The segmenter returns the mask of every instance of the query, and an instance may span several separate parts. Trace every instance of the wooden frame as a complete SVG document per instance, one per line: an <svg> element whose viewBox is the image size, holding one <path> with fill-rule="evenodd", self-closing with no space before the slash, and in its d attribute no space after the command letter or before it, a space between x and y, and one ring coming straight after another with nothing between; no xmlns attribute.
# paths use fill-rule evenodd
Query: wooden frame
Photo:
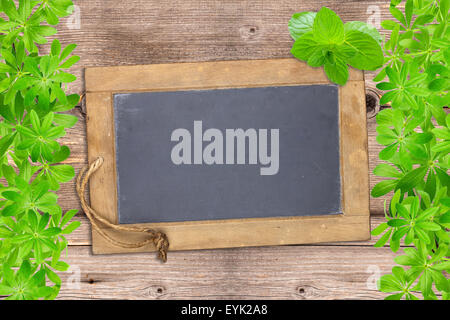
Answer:
<svg viewBox="0 0 450 320"><path fill-rule="evenodd" d="M370 240L369 201L369 183L364 76L362 72L351 69L349 82L339 89L342 203L343 215L281 218L267 218L177 222L144 224L148 226L166 233L170 242L170 250L182 250L315 243L321 242ZM112 223L118 223L117 205L113 105L113 94L119 93L253 87L306 85L313 84L328 84L329 81L321 68L309 68L306 64L294 59L233 61L106 67L87 68L85 74L86 88L88 155L90 163L100 156L104 157L104 164L90 180L90 192L91 206ZM113 246L93 230L92 235L93 250L95 254L154 251L152 244L138 249L127 249ZM145 235L104 229L119 240L128 242L144 239Z"/></svg>

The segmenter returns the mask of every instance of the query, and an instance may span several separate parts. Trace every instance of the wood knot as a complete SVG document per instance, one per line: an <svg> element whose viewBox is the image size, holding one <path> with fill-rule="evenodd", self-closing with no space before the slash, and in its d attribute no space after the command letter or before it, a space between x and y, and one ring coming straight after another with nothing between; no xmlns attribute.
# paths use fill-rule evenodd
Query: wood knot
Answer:
<svg viewBox="0 0 450 320"><path fill-rule="evenodd" d="M148 291L149 295L155 298L159 298L167 294L167 291L165 287L160 285L154 285L150 287Z"/></svg>
<svg viewBox="0 0 450 320"><path fill-rule="evenodd" d="M153 240L155 246L158 252L158 256L163 262L167 262L167 252L169 247L169 243L168 238L165 234L160 232L156 232L156 233Z"/></svg>
<svg viewBox="0 0 450 320"><path fill-rule="evenodd" d="M303 299L307 299L317 296L317 288L315 288L309 285L301 285L296 288L296 290L295 294Z"/></svg>
<svg viewBox="0 0 450 320"><path fill-rule="evenodd" d="M258 26L250 25L245 25L241 27L240 26L239 32L242 39L247 40L254 40L258 38L260 33L260 29Z"/></svg>
<svg viewBox="0 0 450 320"><path fill-rule="evenodd" d="M369 87L366 91L366 108L367 118L370 119L376 116L380 110L380 96L376 90Z"/></svg>

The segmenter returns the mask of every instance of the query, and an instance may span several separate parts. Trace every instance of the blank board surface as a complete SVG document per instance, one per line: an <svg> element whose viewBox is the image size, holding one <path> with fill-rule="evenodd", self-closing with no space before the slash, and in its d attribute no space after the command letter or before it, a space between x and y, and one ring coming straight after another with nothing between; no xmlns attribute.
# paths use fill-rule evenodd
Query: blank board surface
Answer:
<svg viewBox="0 0 450 320"><path fill-rule="evenodd" d="M118 93L113 95L117 187L118 223L125 224L253 218L331 215L342 213L340 164L339 99L338 87L331 85L304 85L298 86L181 91L171 92ZM268 155L271 151L271 130L279 129L279 150L278 173L271 175L261 175L261 168L267 167L258 160L256 164L249 164L250 139L246 140L246 151L245 164L175 164L171 159L172 149L179 142L170 140L173 131L180 128L188 130L191 135L192 163L194 159L194 140L210 129L217 129L223 133L223 158L226 163L226 129L254 129L259 133L259 129L267 129ZM202 130L200 135L195 136L194 121L202 121ZM203 141L202 150L211 142ZM234 158L236 163L238 152L236 148ZM258 134L258 152L260 139Z"/></svg>

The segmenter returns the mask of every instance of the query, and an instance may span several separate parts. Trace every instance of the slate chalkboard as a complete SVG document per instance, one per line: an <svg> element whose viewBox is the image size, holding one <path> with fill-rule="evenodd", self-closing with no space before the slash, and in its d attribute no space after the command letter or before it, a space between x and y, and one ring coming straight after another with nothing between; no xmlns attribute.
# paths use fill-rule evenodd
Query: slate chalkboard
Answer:
<svg viewBox="0 0 450 320"><path fill-rule="evenodd" d="M339 108L338 87L331 85L305 85L252 88L114 94L114 115L118 205L118 218L120 224L251 218L307 216L341 214L341 198ZM233 134L247 133L246 144L241 146ZM214 150L206 148L215 141Z"/></svg>
<svg viewBox="0 0 450 320"><path fill-rule="evenodd" d="M92 222L92 251L97 254L158 251L163 260L168 245L169 251L317 243L368 240L370 235L369 186L364 73L358 70L349 69L349 80L345 86L333 86L321 68L313 68L293 58L260 60L199 62L87 68L85 72L88 153L89 167L84 168L78 176L77 191L83 190L89 180L90 204L80 195L83 208Z"/></svg>

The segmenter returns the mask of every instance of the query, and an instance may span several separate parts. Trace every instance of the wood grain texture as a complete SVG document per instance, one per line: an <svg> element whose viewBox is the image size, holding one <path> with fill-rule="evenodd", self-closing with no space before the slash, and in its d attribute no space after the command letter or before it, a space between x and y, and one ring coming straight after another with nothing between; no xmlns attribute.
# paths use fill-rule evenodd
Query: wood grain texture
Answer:
<svg viewBox="0 0 450 320"><path fill-rule="evenodd" d="M92 246L91 231L91 227L89 221L85 216L80 214L73 219L81 222L81 226L71 234L66 236L71 246ZM371 240L363 241L339 242L316 244L322 246L343 246L341 245L350 246L366 246L371 247L379 240L380 236L371 236ZM371 231L385 221L385 218L380 216L372 216L370 220L371 226Z"/></svg>
<svg viewBox="0 0 450 320"><path fill-rule="evenodd" d="M310 67L305 63L293 58L281 59L248 60L186 63L157 64L132 66L100 67L86 68L85 73L85 84L87 92L110 92L115 93L132 92L171 91L203 89L201 90L216 89L279 86L306 84L330 84L330 82L322 69ZM350 68L349 81L364 81L363 72ZM364 99L364 90L359 92Z"/></svg>
<svg viewBox="0 0 450 320"><path fill-rule="evenodd" d="M299 299L322 298L332 299L347 298L381 298L385 295L366 287L365 282L370 275L367 271L368 266L380 268L381 274L387 273L393 265L393 254L387 249L371 248L377 237L367 242L335 243L311 247L307 246L214 250L172 253L168 267L159 264L151 253L122 256L91 256L90 225L81 212L78 218L82 223L81 228L69 236L70 246L67 261L80 268L81 276L80 289L76 285L76 274L63 274L64 284L59 298L109 298L150 299L173 298L240 298ZM283 0L276 1L262 0L193 1L169 0L164 2L152 0L109 1L95 0L74 0L80 9L81 29L73 29L69 19L63 19L56 36L63 44L78 43L76 52L82 60L71 70L79 79L68 86L70 91L80 93L84 91L83 74L84 67L183 62L285 58L290 57L292 42L287 30L287 22L293 13L306 10L318 10L323 4L336 11L346 21L358 20L365 21L375 12L368 10L370 5L379 10L381 20L388 18L389 1L383 0L372 1L352 0L347 1ZM87 163L86 130L84 119L78 109L73 112L80 120L61 141L72 149L72 154L66 162L74 165L76 172ZM379 162L377 153L382 149L375 141L375 119L367 119L370 173ZM64 209L80 208L73 183L66 183L59 192L59 201ZM382 222L383 202L388 196L370 200L372 228ZM366 86L371 87L374 72L366 73ZM370 175L370 188L382 179ZM42 52L49 52L49 46L41 46Z"/></svg>
<svg viewBox="0 0 450 320"><path fill-rule="evenodd" d="M374 282L377 277L390 271L395 254L388 248L374 248L363 246L350 247L346 246L286 246L284 247L270 247L206 250L187 252L174 252L170 254L168 262L163 264L155 259L154 253L107 255L91 255L89 247L70 247L67 261L73 268L63 275L63 285L59 299L252 299L382 299L385 295L375 289Z"/></svg>
<svg viewBox="0 0 450 320"><path fill-rule="evenodd" d="M281 0L277 1L265 0L242 1L238 0L207 0L195 1L169 0L165 1L145 0L120 1L116 0L74 0L80 10L80 29L75 29L70 19L65 19L58 29L57 37L61 39L63 44L78 43L77 54L81 55L81 60L73 70L79 79L69 87L75 91L84 91L84 85L81 79L85 67L123 65L137 65L161 63L207 61L261 59L284 58L291 57L290 51L293 41L288 32L287 23L294 12L319 10L321 6L326 6L337 12L345 22L357 20L366 21L370 19L375 22L374 9L378 12L381 19L389 18L389 1L383 0L368 1L356 0L341 1L337 0L318 1L312 0Z"/></svg>
<svg viewBox="0 0 450 320"><path fill-rule="evenodd" d="M341 139L340 141L341 175L343 190L343 209L346 216L351 216L363 213L369 214L369 183L368 160L368 146L367 141L365 97L364 81L349 81L346 85L340 88L340 131ZM369 234L366 239L369 239Z"/></svg>

